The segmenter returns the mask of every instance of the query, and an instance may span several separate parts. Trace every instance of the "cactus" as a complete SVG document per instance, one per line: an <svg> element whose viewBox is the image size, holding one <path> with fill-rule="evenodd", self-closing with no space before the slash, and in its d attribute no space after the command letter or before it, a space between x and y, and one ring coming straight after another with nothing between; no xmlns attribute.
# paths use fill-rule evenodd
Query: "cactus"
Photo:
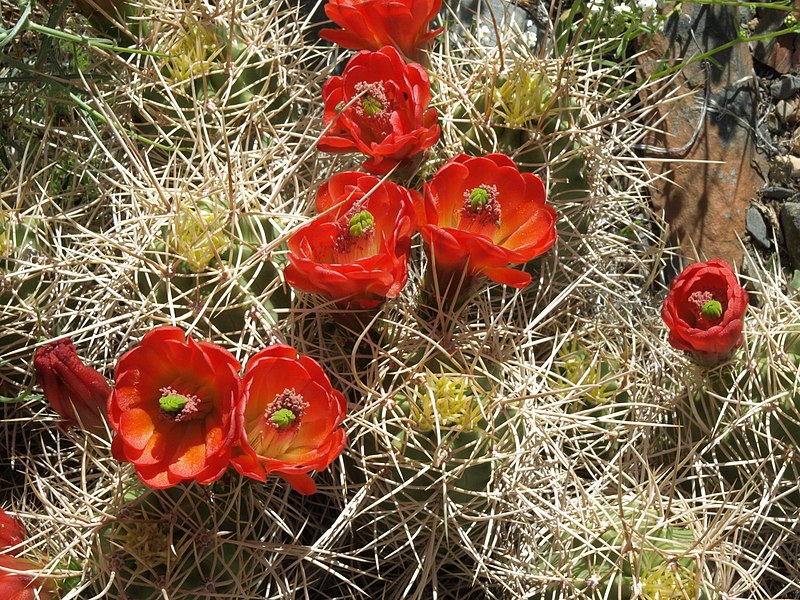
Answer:
<svg viewBox="0 0 800 600"><path fill-rule="evenodd" d="M631 428L623 422L634 407L626 383L627 375L610 349L601 341L594 350L589 351L590 336L597 337L597 332L585 331L563 346L559 352L555 370L551 377L552 387L559 398L563 400L561 407L571 417L575 417L574 431L564 442L566 447L576 453L596 459L608 460L621 448L626 436Z"/></svg>
<svg viewBox="0 0 800 600"><path fill-rule="evenodd" d="M539 552L542 559L537 566L538 575L545 579L560 579L558 583L548 584L548 590L539 597L543 600L553 600L578 594L581 598L629 600L636 598L643 600L709 600L713 597L710 584L704 578L694 533L686 526L661 523L653 512L629 508L623 511L623 519L618 513L606 517L597 525L575 537L564 536Z"/></svg>
<svg viewBox="0 0 800 600"><path fill-rule="evenodd" d="M29 381L32 370L32 347L39 337L43 321L48 317L43 314L54 285L44 255L40 252L41 234L39 223L35 218L20 218L4 209L0 218L0 316L0 396L18 396L21 387Z"/></svg>
<svg viewBox="0 0 800 600"><path fill-rule="evenodd" d="M248 566L254 550L244 543L241 523L234 521L235 516L221 517L220 508L211 503L212 493L220 494L218 502L233 495L223 484L217 484L212 491L196 486L172 488L168 490L152 490L133 483L125 494L125 500L114 516L109 516L96 537L92 555L93 569L100 575L95 583L102 588L108 586L108 594L112 597L133 600L155 600L164 597L162 590L166 590L170 598L201 598L234 597L241 588L240 574Z"/></svg>
<svg viewBox="0 0 800 600"><path fill-rule="evenodd" d="M454 120L462 122L467 153L503 152L512 157L522 170L537 172L547 165L550 180L549 193L550 200L567 200L589 196L589 190L585 175L585 163L579 146L568 131L575 116L575 103L564 96L564 90L556 91L546 71L520 60L504 75L500 76L493 82L484 82L486 90L471 96L472 110L462 105L454 113ZM483 122L465 120L471 115L483 116Z"/></svg>
<svg viewBox="0 0 800 600"><path fill-rule="evenodd" d="M240 331L244 326L249 310L257 308L267 315L269 322L276 323L280 316L278 311L289 306L288 296L282 287L275 287L278 281L277 271L270 261L257 259L257 253L265 247L273 237L272 227L266 219L250 215L233 218L224 205L212 199L194 204L180 204L169 225L162 229L160 238L146 254L147 259L164 265L167 276L142 269L139 273L137 280L140 291L160 303L181 306L194 313L204 315L220 332Z"/></svg>
<svg viewBox="0 0 800 600"><path fill-rule="evenodd" d="M756 349L749 364L743 360L728 364L701 375L701 382L689 387L677 405L676 422L682 427L670 430L672 442L681 441L684 449L696 450L713 473L716 469L721 474L729 494L758 503L767 494L770 498L770 510L775 517L794 512L800 505L800 490L797 486L800 469L792 458L800 449L800 383L797 378L800 367L800 327L790 324L785 330ZM732 400L739 397L748 399L745 404Z"/></svg>
<svg viewBox="0 0 800 600"><path fill-rule="evenodd" d="M425 363L424 371L370 416L374 427L364 434L364 466L368 472L376 472L387 467L390 472L386 477L392 492L391 502L395 507L413 510L424 503L450 501L462 507L483 505L490 487L493 471L499 467L501 456L514 445L513 417L516 410L495 398L494 388L488 376L467 375L469 369L459 367L449 360L443 359Z"/></svg>
<svg viewBox="0 0 800 600"><path fill-rule="evenodd" d="M140 106L134 106L132 114L138 133L155 141L163 141L159 129L166 133L168 143L175 144L188 151L194 146L198 134L195 130L200 122L204 132L219 135L232 132L239 117L249 113L249 104L258 97L263 97L267 104L259 109L275 124L282 122L289 118L286 96L280 93L279 64L278 59L268 58L251 44L247 43L239 30L231 30L190 18L181 30L175 31L174 40L161 64L160 73L153 75L151 82L145 84ZM220 113L224 114L225 128L221 126Z"/></svg>

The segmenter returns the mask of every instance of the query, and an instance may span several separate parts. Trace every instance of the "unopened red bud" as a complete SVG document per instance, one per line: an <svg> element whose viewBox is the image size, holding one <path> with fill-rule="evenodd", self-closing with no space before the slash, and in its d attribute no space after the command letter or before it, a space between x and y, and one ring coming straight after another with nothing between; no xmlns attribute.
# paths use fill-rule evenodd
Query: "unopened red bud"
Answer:
<svg viewBox="0 0 800 600"><path fill-rule="evenodd" d="M106 405L111 389L103 375L96 370L84 364L78 356L72 343L68 338L51 342L36 351L34 364L38 382L47 400L53 408L62 418L65 426L78 426L84 429L101 433L106 431L105 422Z"/></svg>

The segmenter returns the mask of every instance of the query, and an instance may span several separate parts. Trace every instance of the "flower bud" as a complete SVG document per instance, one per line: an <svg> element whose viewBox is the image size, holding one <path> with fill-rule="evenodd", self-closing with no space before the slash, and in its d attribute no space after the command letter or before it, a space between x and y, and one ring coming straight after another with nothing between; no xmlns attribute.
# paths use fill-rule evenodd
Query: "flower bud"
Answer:
<svg viewBox="0 0 800 600"><path fill-rule="evenodd" d="M38 382L47 400L53 408L62 418L65 426L79 426L84 429L100 433L105 432L105 408L111 389L103 375L94 369L84 364L78 356L72 343L68 338L51 342L36 351L34 364Z"/></svg>

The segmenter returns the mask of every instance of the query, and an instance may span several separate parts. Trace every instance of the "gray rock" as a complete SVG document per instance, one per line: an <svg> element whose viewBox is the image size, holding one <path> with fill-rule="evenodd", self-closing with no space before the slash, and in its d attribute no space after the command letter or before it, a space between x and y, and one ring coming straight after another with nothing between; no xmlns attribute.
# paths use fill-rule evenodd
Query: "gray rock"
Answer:
<svg viewBox="0 0 800 600"><path fill-rule="evenodd" d="M780 220L786 248L793 268L800 269L800 202L787 202L782 205L780 216Z"/></svg>
<svg viewBox="0 0 800 600"><path fill-rule="evenodd" d="M793 154L800 156L800 128L796 128L791 137L790 142L790 148Z"/></svg>
<svg viewBox="0 0 800 600"><path fill-rule="evenodd" d="M497 45L495 26L502 32L512 28L522 33L521 41L530 48L537 48L544 40L547 17L546 11L540 2L531 2L529 7L519 6L511 0L451 0L449 3L455 11L462 27L451 27L449 32L457 40L463 43L471 43L467 31L482 45L489 46Z"/></svg>
<svg viewBox="0 0 800 600"><path fill-rule="evenodd" d="M783 100L787 99L800 91L800 76L792 75L785 75L770 86L770 93L774 100Z"/></svg>
<svg viewBox="0 0 800 600"><path fill-rule="evenodd" d="M782 123L788 125L792 125L800 121L800 98L794 98L787 100L781 100L776 103L775 108L775 114Z"/></svg>
<svg viewBox="0 0 800 600"><path fill-rule="evenodd" d="M774 156L770 164L769 175L771 182L778 184L787 184L791 181L792 175L792 162L788 156Z"/></svg>
<svg viewBox="0 0 800 600"><path fill-rule="evenodd" d="M791 176L796 179L800 177L800 157L794 156L789 156L789 162L791 165Z"/></svg>
<svg viewBox="0 0 800 600"><path fill-rule="evenodd" d="M746 212L746 230L750 235L753 241L765 250L772 250L772 241L768 225L760 210L751 205Z"/></svg>
<svg viewBox="0 0 800 600"><path fill-rule="evenodd" d="M766 199L779 200L784 200L790 198L795 192L791 189L786 187L778 186L769 186L763 190L762 194L762 198Z"/></svg>

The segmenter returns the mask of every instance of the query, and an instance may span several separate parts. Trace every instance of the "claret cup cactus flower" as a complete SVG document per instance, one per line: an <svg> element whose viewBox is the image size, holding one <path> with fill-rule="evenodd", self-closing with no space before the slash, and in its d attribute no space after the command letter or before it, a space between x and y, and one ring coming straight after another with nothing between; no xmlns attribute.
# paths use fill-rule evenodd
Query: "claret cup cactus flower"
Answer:
<svg viewBox="0 0 800 600"><path fill-rule="evenodd" d="M385 46L393 46L409 60L419 60L421 53L433 38L443 31L443 27L431 30L426 29L430 22L437 16L442 6L442 0L328 0L325 8L326 16L343 29L324 29L319 33L322 38L349 49L376 51Z"/></svg>
<svg viewBox="0 0 800 600"><path fill-rule="evenodd" d="M677 349L688 351L700 365L714 366L728 359L742 343L743 317L748 304L748 294L739 283L731 266L721 259L712 259L705 263L695 263L686 268L673 281L662 308L662 316L670 331L669 343Z"/></svg>
<svg viewBox="0 0 800 600"><path fill-rule="evenodd" d="M397 297L407 282L411 237L416 227L414 204L420 194L388 181L384 182L373 176L355 172L345 172L335 175L322 185L317 195L316 206L319 215L296 231L288 241L289 255L284 275L289 284L297 289L322 295L337 302L339 306L365 309L377 307L386 300Z"/></svg>
<svg viewBox="0 0 800 600"><path fill-rule="evenodd" d="M496 282L524 289L531 281L531 274L508 266L524 263L544 253L554 245L557 237L555 210L547 204L544 184L537 176L521 172L508 156L500 154L472 157L461 154L444 165L425 186L424 198L417 211L421 232L439 293L443 295L453 295L458 287L462 296L474 286L481 275Z"/></svg>
<svg viewBox="0 0 800 600"><path fill-rule="evenodd" d="M34 357L34 363L38 382L47 400L58 414L62 416L65 426L75 425L98 433L106 432L105 419L106 404L111 393L111 388L103 375L94 369L84 364L78 356L70 339L61 339L49 343L38 349Z"/></svg>

